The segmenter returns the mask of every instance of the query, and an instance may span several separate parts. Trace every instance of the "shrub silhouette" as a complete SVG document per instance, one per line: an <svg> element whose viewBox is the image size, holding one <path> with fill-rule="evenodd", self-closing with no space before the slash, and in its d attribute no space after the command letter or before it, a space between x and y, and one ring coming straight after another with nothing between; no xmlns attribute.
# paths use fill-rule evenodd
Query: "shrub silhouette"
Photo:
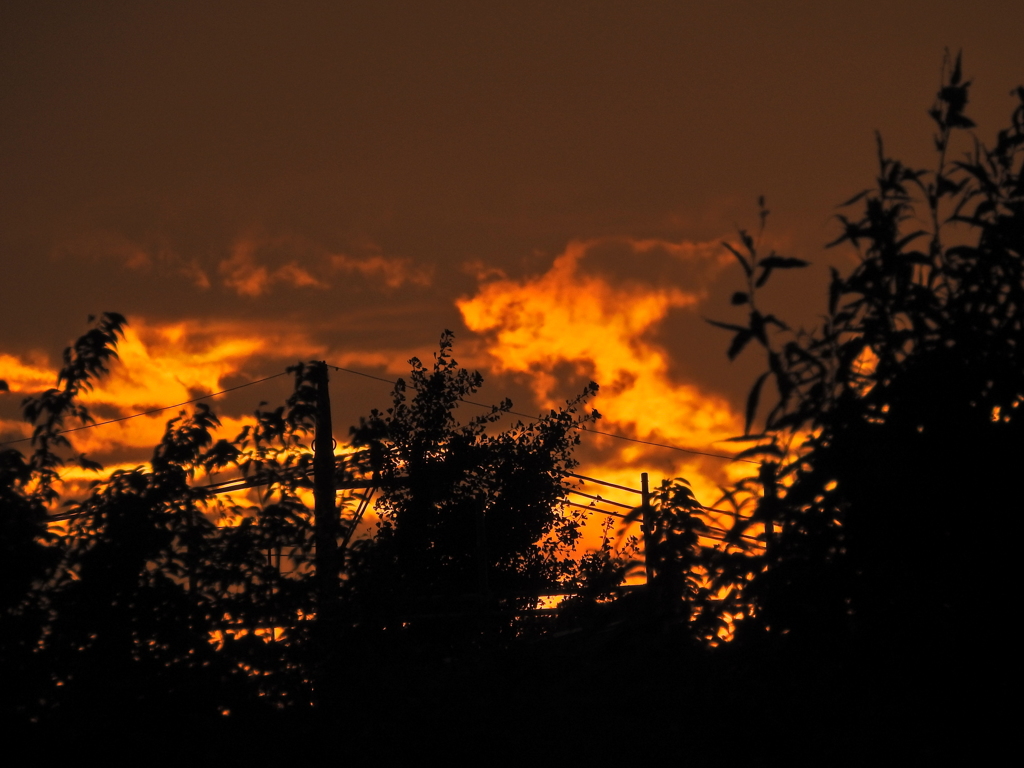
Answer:
<svg viewBox="0 0 1024 768"><path fill-rule="evenodd" d="M409 612L441 615L410 626L442 641L514 634L516 611L536 605L539 594L580 576L572 551L583 517L562 513L563 479L572 468L577 426L597 417L582 406L597 386L532 424L487 431L512 405L507 401L460 426L453 410L480 385L481 375L460 369L450 355L451 334L445 333L432 371L413 360L410 400L400 380L387 413L374 412L354 432L370 448L381 491L382 526L375 537L350 545L341 573L342 621L316 643L308 617L317 614L312 516L298 496L310 484L311 455L303 449L316 425L316 365L295 365L295 391L283 407L256 410L253 421L234 440L213 440L218 417L203 403L171 419L148 465L112 473L62 510L59 468L72 447L65 430L92 422L78 395L105 373L126 320L108 313L66 353L58 387L24 402L25 418L34 424L33 451L27 458L13 449L0 453L0 502L11 578L4 582L2 661L6 672L5 712L84 735L113 714L141 729L154 722L217 723L225 711L244 717L311 702L328 669L352 674L341 662L352 650L354 625L374 633L407 625ZM197 477L228 469L259 481L258 500L247 505L212 497L198 487ZM67 527L60 535L49 529L55 514ZM100 469L83 455L75 457L82 466ZM352 531L342 530L338 542L345 544Z"/></svg>
<svg viewBox="0 0 1024 768"><path fill-rule="evenodd" d="M1024 461L1024 432L1019 407L1024 394L1024 191L1024 87L1013 91L1019 103L991 149L972 138L970 151L961 160L949 160L953 145L975 124L965 115L970 82L963 80L960 57L946 65L944 83L929 114L935 122L936 165L932 170L913 169L887 156L878 138L878 182L846 203L860 212L838 216L844 230L832 245L849 244L857 249L861 263L845 278L833 269L827 315L817 329L795 332L757 305L757 292L774 270L802 266L799 260L759 255L754 238L742 231L740 246L730 246L747 278L748 290L734 295L733 304L749 307L746 325L715 323L733 331L730 358L754 340L766 353L768 369L756 382L748 398L746 439L756 444L741 455L763 457L761 473L733 490L757 496L756 521L772 526L765 567L748 589L757 618L744 628L750 637L768 632L819 643L839 638L886 653L902 649L925 665L977 643L996 626L1009 594L1011 545L1002 530L1010 510L1019 507L1017 478ZM760 429L751 434L765 382L773 381L778 394Z"/></svg>
<svg viewBox="0 0 1024 768"><path fill-rule="evenodd" d="M451 355L452 333L444 332L431 369L414 357L409 385L400 379L393 393L393 406L383 413L374 410L354 431L357 444L369 446L378 458L376 467L382 485L378 509L382 517L377 535L355 546L350 566L352 594L364 615L374 615L381 627L409 625L409 615L446 614L443 633L452 632L460 614L501 609L508 612L536 605L539 592L557 587L571 572L571 554L584 518L565 509L563 479L577 465L571 454L579 439L576 427L596 419L596 412L584 412L585 400L598 389L593 383L576 399L531 424L516 423L506 430L487 430L512 407L508 400L460 424L455 415L461 401L473 395L482 382L480 374L461 369Z"/></svg>

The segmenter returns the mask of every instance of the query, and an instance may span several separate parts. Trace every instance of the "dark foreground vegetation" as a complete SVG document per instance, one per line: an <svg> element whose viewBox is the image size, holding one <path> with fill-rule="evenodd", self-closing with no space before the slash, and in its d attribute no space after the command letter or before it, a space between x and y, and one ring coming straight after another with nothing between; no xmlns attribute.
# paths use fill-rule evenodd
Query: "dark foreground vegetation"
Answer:
<svg viewBox="0 0 1024 768"><path fill-rule="evenodd" d="M838 243L857 248L861 263L847 276L832 272L827 315L816 329L795 331L760 305L758 291L775 271L803 266L799 260L758 252L757 239L744 232L731 248L749 285L732 298L748 319L722 325L733 334L729 357L760 347L768 364L749 395L744 456L760 460L758 473L728 490L724 500L743 512L718 548L697 546L705 524L684 482L667 483L655 494L649 588L622 590L626 571L644 565L642 547L575 553L582 518L565 505L578 427L597 417L585 405L594 388L536 422L498 429L509 402L463 424L455 408L481 380L455 364L446 334L432 366L414 365L387 412L370 414L352 433L360 452L336 468L341 525L325 533L299 495L312 485L314 456L303 450L315 432L322 365L297 365L294 396L231 441L211 439L218 419L204 404L172 420L148 467L112 474L84 498L62 505L59 469L75 455L64 431L90 419L79 397L113 361L124 318L108 313L67 352L57 388L24 402L25 418L35 426L30 451L0 451L0 598L4 717L38 745L139 749L195 756L301 755L317 744L349 757L474 753L481 760L544 755L672 754L745 764L865 762L884 755L920 760L996 743L1017 667L1011 645L1019 482L1024 453L1020 402L1024 396L1024 93L993 147L960 144L974 125L965 114L968 90L956 61L934 105L936 167L919 171L879 153L878 185L847 202ZM201 489L195 477L216 473L258 479L258 500L242 506ZM373 538L349 540L367 478L378 488L381 525ZM557 611L537 611L542 594L570 593ZM742 613L731 642L717 641L727 616ZM764 529L756 548L742 535Z"/></svg>

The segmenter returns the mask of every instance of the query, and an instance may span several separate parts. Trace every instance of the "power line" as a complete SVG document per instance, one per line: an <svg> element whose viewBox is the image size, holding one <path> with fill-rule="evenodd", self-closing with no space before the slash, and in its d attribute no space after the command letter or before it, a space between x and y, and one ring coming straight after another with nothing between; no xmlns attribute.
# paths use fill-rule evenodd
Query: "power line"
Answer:
<svg viewBox="0 0 1024 768"><path fill-rule="evenodd" d="M639 495L644 493L640 490L636 489L587 476L570 472L566 475L587 481L629 492Z"/></svg>
<svg viewBox="0 0 1024 768"><path fill-rule="evenodd" d="M631 510L635 509L635 506L606 499L598 495L594 495L571 489L567 489L567 492L576 495L584 497L606 504Z"/></svg>
<svg viewBox="0 0 1024 768"><path fill-rule="evenodd" d="M698 537L723 542L727 541L727 537L730 532L725 529L704 523L705 531L695 531ZM586 505L570 501L564 501L563 503L568 506L577 507L591 512L621 519L629 519L630 516L596 507L592 505ZM758 544L761 544L760 540L755 537L740 533L739 538Z"/></svg>
<svg viewBox="0 0 1024 768"><path fill-rule="evenodd" d="M328 367L332 368L335 370L361 376L394 385L398 383L396 380L387 379L369 374L358 370L341 367L328 364Z"/></svg>
<svg viewBox="0 0 1024 768"><path fill-rule="evenodd" d="M729 455L696 450L670 444L660 443L594 429L579 425L573 425L579 430L630 442L687 453L691 454L755 464L760 462L747 459L738 459ZM335 370L361 376L394 385L398 382L356 370L332 365L328 365ZM543 418L521 412L510 410L500 412L505 413L540 422ZM459 398L462 402L489 410L493 410L495 406Z"/></svg>
<svg viewBox="0 0 1024 768"><path fill-rule="evenodd" d="M581 508L590 512L594 512L605 515L622 519L628 519L627 515L602 509L591 505L587 505L565 500L563 503L568 506Z"/></svg>
<svg viewBox="0 0 1024 768"><path fill-rule="evenodd" d="M161 407L140 412L129 415L59 431L54 434L65 434L124 421L160 412L190 404L267 381L288 374L287 370L279 373L195 398L176 404ZM32 436L15 440L0 442L0 446L10 445L30 441Z"/></svg>
<svg viewBox="0 0 1024 768"><path fill-rule="evenodd" d="M288 374L287 370L273 375L175 404L147 410L129 415L59 431L55 434L66 434L128 420L156 413L190 404L270 380ZM696 455L755 464L759 462L747 459L737 459L733 456L697 450L669 444L655 442L590 428L582 425L573 425L579 430L620 440ZM335 370L394 385L398 382L353 369L332 365L328 365ZM542 421L543 417L534 416L526 413L510 410L500 412L536 421ZM459 398L462 402L493 411L494 406ZM32 440L31 436L14 440L0 442L0 446L12 445Z"/></svg>
<svg viewBox="0 0 1024 768"><path fill-rule="evenodd" d="M597 434L631 442L683 452L697 455L755 464L759 464L759 462L746 459L738 459L732 456L725 454L720 454L695 450L669 444L659 443L602 431L582 426L579 429Z"/></svg>

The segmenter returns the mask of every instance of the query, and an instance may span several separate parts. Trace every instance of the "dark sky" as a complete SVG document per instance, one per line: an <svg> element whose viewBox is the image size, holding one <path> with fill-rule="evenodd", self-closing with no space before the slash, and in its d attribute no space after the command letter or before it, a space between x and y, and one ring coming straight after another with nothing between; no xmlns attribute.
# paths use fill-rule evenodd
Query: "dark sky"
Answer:
<svg viewBox="0 0 1024 768"><path fill-rule="evenodd" d="M872 182L876 128L892 154L913 163L931 162L928 108L939 83L944 49L962 50L980 136L987 141L1010 115L1010 89L1024 81L1024 2L518 2L514 3L8 2L0 6L0 351L12 389L30 390L26 371L52 368L61 347L85 328L87 315L110 309L127 314L138 332L134 396L109 396L109 408L128 408L166 396L229 385L313 356L395 377L411 354L429 355L444 327L457 331L456 357L488 374L494 399L509 393L527 411L571 393L586 377L603 374L605 427L644 437L705 443L727 434L759 361L727 365L724 336L706 327L701 316L729 317L728 295L738 282L713 243L757 222L756 197L764 193L772 211L765 243L815 263L771 294L780 314L810 322L823 305L827 263L848 264L852 254L820 247L835 236L834 206ZM388 392L341 380L349 422Z"/></svg>

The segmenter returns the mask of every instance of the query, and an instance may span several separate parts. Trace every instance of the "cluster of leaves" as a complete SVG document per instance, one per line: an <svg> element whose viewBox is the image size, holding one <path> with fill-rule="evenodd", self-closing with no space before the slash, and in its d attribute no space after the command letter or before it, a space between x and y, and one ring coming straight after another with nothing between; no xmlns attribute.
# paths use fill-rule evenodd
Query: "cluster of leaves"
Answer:
<svg viewBox="0 0 1024 768"><path fill-rule="evenodd" d="M1012 556L998 532L983 529L1015 504L1017 472L1023 458L1020 407L1024 394L1024 115L1024 88L1016 88L1017 107L991 149L974 138L964 159L951 162L947 156L958 134L975 126L965 113L969 88L958 58L947 65L945 81L929 114L935 122L936 168L916 170L886 156L879 138L877 184L843 205L860 207L858 216L838 216L844 231L832 245L852 244L861 263L846 277L833 269L824 323L810 331L794 331L757 308L755 293L773 269L801 266L799 261L759 256L754 239L742 234L742 248L732 248L751 286L732 301L750 308L747 325L722 325L734 332L730 358L755 339L767 354L768 369L750 390L745 438L756 443L742 455L763 457L760 473L733 490L757 506L751 521L768 526L766 566L748 591L759 617L749 628L814 637L840 633L879 643L919 643L924 638L968 638L999 612ZM778 396L758 432L751 434L765 381L774 381Z"/></svg>
<svg viewBox="0 0 1024 768"><path fill-rule="evenodd" d="M322 363L296 365L294 393L283 407L256 410L252 422L233 440L213 439L219 420L206 404L171 419L148 465L114 472L93 484L86 497L60 505L59 468L72 448L64 434L92 420L77 399L113 361L125 318L108 313L67 352L59 388L24 401L25 417L34 423L33 453L0 452L5 558L3 666L21 676L7 687L6 709L60 723L63 712L85 729L96 725L82 715L128 711L140 719L188 717L209 723L224 712L250 712L313 700L341 666L324 660L323 651L340 657L354 646L363 654L383 637L440 638L443 643L520 635L526 626L516 618L553 592L584 589L594 601L621 584L629 563L610 545L581 557L576 551L585 517L564 504L580 428L600 417L585 405L597 385L535 422L499 429L496 424L512 407L508 400L461 425L455 411L482 383L481 375L461 369L451 357L452 335L446 332L430 369L414 358L409 383L397 382L391 409L373 413L352 431L362 459L338 468L336 480L371 474L380 490L377 507L381 519L375 535L350 543L355 521L339 532L341 589L329 649L309 618L327 614L314 583L317 567L313 516L302 499L311 489L313 456L306 448L315 429ZM248 504L207 493L199 482L226 470L252 480L259 500ZM664 528L665 574L690 566L678 558L675 529ZM696 591L677 590L677 598L696 599ZM78 463L95 470L99 466L78 455ZM665 510L679 500L665 496Z"/></svg>
<svg viewBox="0 0 1024 768"><path fill-rule="evenodd" d="M519 422L504 430L489 429L512 408L508 399L460 425L456 417L456 408L482 385L481 375L460 368L451 356L452 334L445 331L430 369L414 358L409 384L400 379L394 390L392 406L383 413L375 410L353 430L356 444L370 447L382 489L377 505L381 518L376 536L358 543L350 551L349 583L358 611L379 623L410 627L409 615L466 611L468 607L514 610L535 606L538 596L566 581L571 561L565 560L580 535L583 518L565 508L565 476L577 465L571 454L579 439L577 428L598 418L596 411L585 412L585 401L598 389L593 383L567 405L530 424Z"/></svg>
<svg viewBox="0 0 1024 768"><path fill-rule="evenodd" d="M295 699L308 699L309 676L303 673L303 616L312 614L308 569L302 567L311 549L310 517L299 496L309 456L298 449L310 429L303 400L305 368L296 369L297 387L288 408L255 411L254 420L235 440L213 440L218 419L205 403L171 420L148 465L115 472L93 483L88 497L60 505L59 470L71 445L65 433L93 421L76 396L91 387L116 356L116 343L126 320L109 312L67 352L57 388L24 401L25 418L35 424L29 458L14 450L0 452L0 505L6 554L0 660L15 678L5 688L5 708L32 718L126 712L133 717L216 718L220 712L250 710L257 700L282 706ZM230 468L261 482L258 503L242 505L207 494L194 481ZM77 463L91 469L100 468L80 455ZM290 642L265 642L271 636Z"/></svg>
<svg viewBox="0 0 1024 768"><path fill-rule="evenodd" d="M644 525L643 557L627 563L629 572L637 574L642 570L648 583L647 607L661 624L685 628L681 634L699 646L714 646L732 632L734 619L746 611L744 588L760 566L757 540L746 533L750 522L737 510L732 514L716 512L717 520L712 519L708 510L698 502L686 479L665 479L651 494L648 508L641 506L625 517L624 524L640 522ZM722 517L728 517L730 522L722 524Z"/></svg>

